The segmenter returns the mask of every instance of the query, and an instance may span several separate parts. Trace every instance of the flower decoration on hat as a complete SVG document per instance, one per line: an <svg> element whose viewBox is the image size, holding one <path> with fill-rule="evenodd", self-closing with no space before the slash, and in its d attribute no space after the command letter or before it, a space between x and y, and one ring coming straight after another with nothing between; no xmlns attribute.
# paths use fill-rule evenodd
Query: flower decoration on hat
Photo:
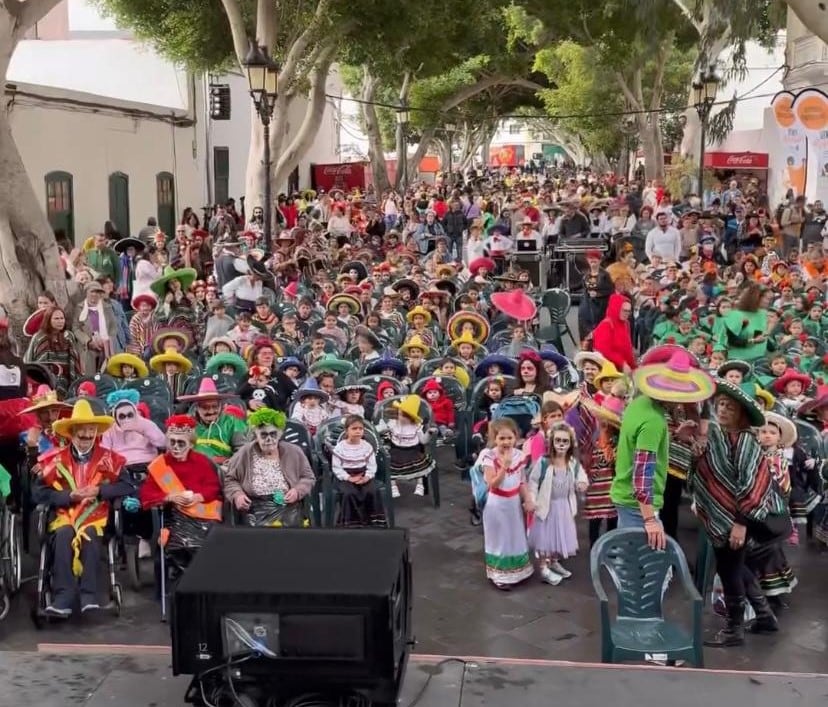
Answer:
<svg viewBox="0 0 828 707"><path fill-rule="evenodd" d="M165 422L165 428L168 433L191 433L196 429L197 423L194 417L184 414L169 416Z"/></svg>

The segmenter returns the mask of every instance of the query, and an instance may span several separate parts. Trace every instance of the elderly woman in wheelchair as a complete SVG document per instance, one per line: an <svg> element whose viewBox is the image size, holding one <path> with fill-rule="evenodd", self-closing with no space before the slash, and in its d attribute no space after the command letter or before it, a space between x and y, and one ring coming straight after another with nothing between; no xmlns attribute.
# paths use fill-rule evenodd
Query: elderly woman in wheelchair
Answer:
<svg viewBox="0 0 828 707"><path fill-rule="evenodd" d="M248 417L249 424L256 438L239 449L230 460L224 473L224 494L226 499L232 503L234 510L241 514L245 524L253 526L300 527L310 525L304 502L313 489L316 479L303 449L281 439L287 422L285 413L262 407Z"/></svg>
<svg viewBox="0 0 828 707"><path fill-rule="evenodd" d="M156 457L148 466L148 476L140 489L139 500L143 508L160 508L162 530L158 541L164 548L162 560L169 563L171 579L177 578L189 564L212 526L222 521L222 496L220 475L213 461L205 455L193 450L197 424L195 418L188 415L174 415L166 420L166 442L167 452Z"/></svg>
<svg viewBox="0 0 828 707"><path fill-rule="evenodd" d="M69 444L48 451L39 458L39 475L35 483L34 498L37 503L45 506L50 520L47 527L48 556L42 555L39 583L41 601L46 601L44 614L67 619L72 613L79 593L81 613L99 609L98 572L101 539L107 527L110 515L110 503L135 491L127 475L123 457L103 447L98 438L115 422L110 416L95 415L87 400L81 399L74 406L71 417L53 422L53 430L59 436L69 440ZM45 593L46 571L51 592Z"/></svg>

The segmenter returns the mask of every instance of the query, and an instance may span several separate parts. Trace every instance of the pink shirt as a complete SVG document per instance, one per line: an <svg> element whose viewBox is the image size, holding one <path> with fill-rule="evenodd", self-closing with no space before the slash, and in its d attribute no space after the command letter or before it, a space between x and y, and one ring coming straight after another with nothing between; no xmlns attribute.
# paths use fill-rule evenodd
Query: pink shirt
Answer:
<svg viewBox="0 0 828 707"><path fill-rule="evenodd" d="M122 455L127 460L127 465L140 464L146 464L153 460L166 445L165 433L153 422L140 416L133 421L133 429L125 430L115 424L104 433L101 440L103 446Z"/></svg>

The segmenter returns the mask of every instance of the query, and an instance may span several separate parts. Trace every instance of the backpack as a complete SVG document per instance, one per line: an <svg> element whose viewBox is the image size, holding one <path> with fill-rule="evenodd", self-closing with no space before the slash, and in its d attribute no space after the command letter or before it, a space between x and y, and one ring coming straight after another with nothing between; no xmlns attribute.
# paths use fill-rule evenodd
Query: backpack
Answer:
<svg viewBox="0 0 828 707"><path fill-rule="evenodd" d="M471 468L469 472L472 491L474 502L478 510L482 512L485 507L489 491L487 482L484 477L482 465L475 463Z"/></svg>

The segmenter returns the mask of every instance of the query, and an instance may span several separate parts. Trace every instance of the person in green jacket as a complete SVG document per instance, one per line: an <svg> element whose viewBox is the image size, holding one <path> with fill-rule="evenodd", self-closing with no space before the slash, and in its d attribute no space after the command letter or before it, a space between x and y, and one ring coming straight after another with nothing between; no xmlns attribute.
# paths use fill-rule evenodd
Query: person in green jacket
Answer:
<svg viewBox="0 0 828 707"><path fill-rule="evenodd" d="M105 275L113 281L116 291L120 284L120 279L119 256L113 249L107 246L107 237L103 234L95 234L92 238L93 240L92 247L85 251L84 255L88 266L101 275Z"/></svg>
<svg viewBox="0 0 828 707"><path fill-rule="evenodd" d="M197 423L194 449L207 456L218 465L226 463L232 455L246 443L248 427L246 420L230 414L223 409L223 401L232 396L218 392L215 383L211 377L205 377L201 380L198 393L179 396L178 401L194 404L193 415Z"/></svg>

